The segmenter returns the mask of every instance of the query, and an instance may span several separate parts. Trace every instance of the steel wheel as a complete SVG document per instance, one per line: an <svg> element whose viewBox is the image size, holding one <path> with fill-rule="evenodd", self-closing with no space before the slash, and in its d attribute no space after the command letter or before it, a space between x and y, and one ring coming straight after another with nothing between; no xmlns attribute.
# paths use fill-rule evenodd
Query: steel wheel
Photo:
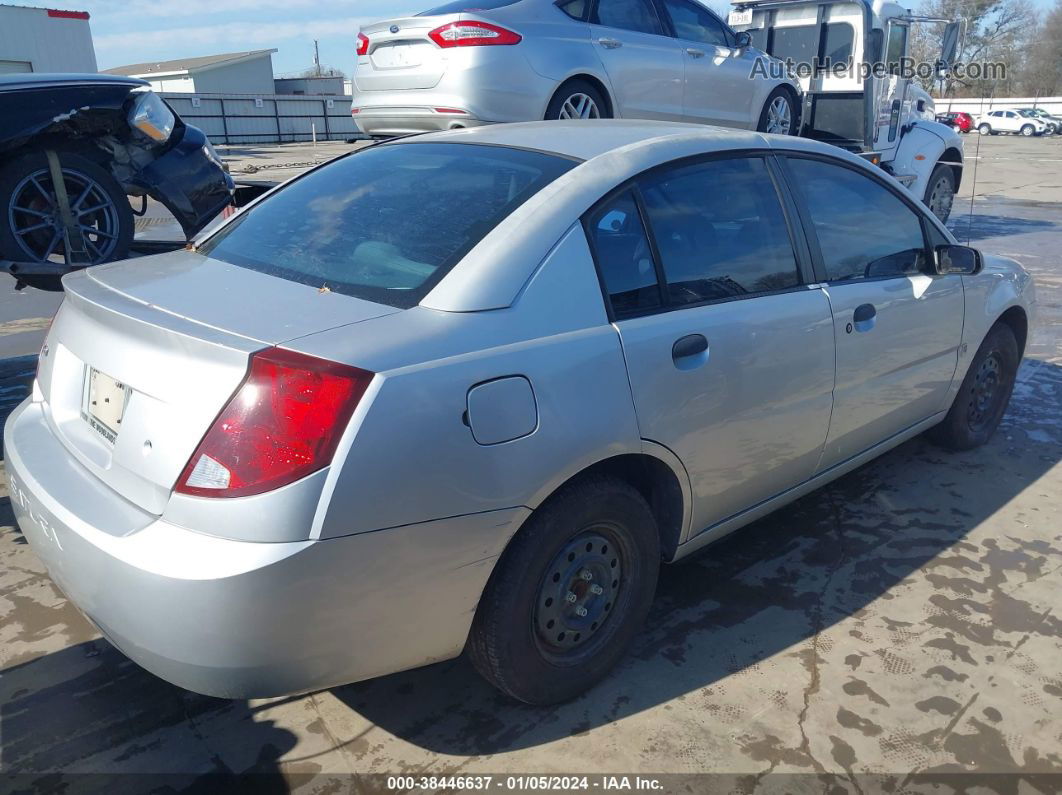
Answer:
<svg viewBox="0 0 1062 795"><path fill-rule="evenodd" d="M43 168L29 174L17 184L8 201L7 221L19 247L29 261L62 261L65 249L62 221L49 169ZM120 218L118 208L106 189L93 178L76 169L63 168L65 185L75 222L79 224L92 265L105 262L116 249L120 237Z"/></svg>
<svg viewBox="0 0 1062 795"><path fill-rule="evenodd" d="M792 115L790 103L787 97L780 95L771 102L768 108L767 116L766 133L772 133L786 135L790 134L792 123Z"/></svg>
<svg viewBox="0 0 1062 795"><path fill-rule="evenodd" d="M567 97L562 104L559 115L559 119L596 119L601 118L600 110L595 100L585 93L577 92Z"/></svg>
<svg viewBox="0 0 1062 795"><path fill-rule="evenodd" d="M623 577L623 564L621 547L607 527L597 527L581 533L569 542L553 560L541 585L533 619L536 640L543 652L550 657L561 657L589 646L596 633L606 624L619 596Z"/></svg>
<svg viewBox="0 0 1062 795"><path fill-rule="evenodd" d="M949 217L953 206L955 192L952 180L949 174L942 174L935 180L930 189L929 199L927 203L929 208L934 215L945 222Z"/></svg>
<svg viewBox="0 0 1062 795"><path fill-rule="evenodd" d="M1004 392L1000 387L1003 379L1003 363L999 354L994 352L984 359L975 374L967 411L967 421L971 430L975 432L982 430L995 416L998 403Z"/></svg>

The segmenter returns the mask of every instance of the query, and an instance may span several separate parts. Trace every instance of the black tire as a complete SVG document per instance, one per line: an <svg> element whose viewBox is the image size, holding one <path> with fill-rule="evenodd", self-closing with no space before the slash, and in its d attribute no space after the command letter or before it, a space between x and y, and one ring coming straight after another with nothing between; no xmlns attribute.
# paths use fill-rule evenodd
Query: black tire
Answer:
<svg viewBox="0 0 1062 795"><path fill-rule="evenodd" d="M125 258L128 254L135 230L132 209L123 189L110 173L82 155L59 151L60 164L67 179L68 192L72 192L87 179L95 183L113 208L113 214L110 218L114 238L96 238L105 255L94 259L93 264ZM34 245L20 242L27 237L17 235L12 220L12 206L20 198L14 194L29 176L43 171L47 175L48 162L43 150L24 154L0 167L0 257L18 261L35 261L40 258L33 256ZM24 228L29 216L15 211L14 222ZM45 176L45 183L50 191L50 177ZM73 204L77 196L71 194L70 200ZM98 211L109 214L111 210Z"/></svg>
<svg viewBox="0 0 1062 795"><path fill-rule="evenodd" d="M994 134L991 127L988 123L981 123L977 129L979 134L983 135Z"/></svg>
<svg viewBox="0 0 1062 795"><path fill-rule="evenodd" d="M555 704L574 698L602 679L621 659L647 616L655 591L660 561L658 529L651 511L642 494L621 479L605 476L590 476L563 487L533 514L506 550L493 573L478 606L468 642L469 657L483 678L514 699L535 705ZM576 605L566 600L562 592L578 595ZM596 578L583 579L578 573L598 571ZM581 618L574 615L577 610L586 610Z"/></svg>
<svg viewBox="0 0 1062 795"><path fill-rule="evenodd" d="M565 115L565 105L580 96L588 98L596 110L590 116L577 116L580 118L612 118L607 101L598 88L585 80L579 79L574 79L563 84L557 91L549 103L544 118L546 120L557 120L562 118L578 118L572 115Z"/></svg>
<svg viewBox="0 0 1062 795"><path fill-rule="evenodd" d="M1018 345L1013 331L1004 323L996 323L989 331L973 359L952 405L944 421L929 431L930 438L942 446L957 451L973 449L986 443L992 436L1004 415L1012 393L1020 361ZM986 381L991 378L989 395L985 395Z"/></svg>
<svg viewBox="0 0 1062 795"><path fill-rule="evenodd" d="M955 192L955 176L952 166L939 162L934 169L928 182L924 198L924 203L943 223L947 222L953 207Z"/></svg>
<svg viewBox="0 0 1062 795"><path fill-rule="evenodd" d="M757 125L757 131L766 133L770 124L769 118L772 105L780 99L784 100L788 107L789 119L789 128L786 132L775 131L776 134L793 135L797 134L799 117L795 99L792 93L783 87L777 87L769 96L763 106Z"/></svg>

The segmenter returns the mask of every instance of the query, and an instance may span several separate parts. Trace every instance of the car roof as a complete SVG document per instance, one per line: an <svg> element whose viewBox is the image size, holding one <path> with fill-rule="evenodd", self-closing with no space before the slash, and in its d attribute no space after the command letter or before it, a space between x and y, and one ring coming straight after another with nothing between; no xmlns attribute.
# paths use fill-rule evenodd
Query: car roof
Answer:
<svg viewBox="0 0 1062 795"><path fill-rule="evenodd" d="M0 91L53 87L60 87L90 85L110 85L143 86L150 85L145 81L137 78L91 73L33 73L31 74L16 74L0 76Z"/></svg>

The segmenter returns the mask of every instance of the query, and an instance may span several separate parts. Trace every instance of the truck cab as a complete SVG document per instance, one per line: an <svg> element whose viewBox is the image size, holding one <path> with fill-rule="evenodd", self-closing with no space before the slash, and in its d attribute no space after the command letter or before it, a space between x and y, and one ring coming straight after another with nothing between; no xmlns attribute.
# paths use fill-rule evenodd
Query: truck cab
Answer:
<svg viewBox="0 0 1062 795"><path fill-rule="evenodd" d="M865 156L885 169L928 205L938 217L946 222L962 176L963 154L962 139L954 130L932 119L932 100L912 80L909 39L912 25L924 23L947 23L941 57L932 67L936 74L950 66L958 49L961 23L916 15L891 0L840 0L832 3L813 0L736 0L728 21L735 30L749 32L753 46L790 65L804 95L799 131L803 136L825 141Z"/></svg>

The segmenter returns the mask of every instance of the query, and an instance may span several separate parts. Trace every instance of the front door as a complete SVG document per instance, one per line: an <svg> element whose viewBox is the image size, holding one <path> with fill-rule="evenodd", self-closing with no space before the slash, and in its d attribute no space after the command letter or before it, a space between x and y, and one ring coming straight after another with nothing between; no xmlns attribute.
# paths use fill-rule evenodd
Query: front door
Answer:
<svg viewBox="0 0 1062 795"><path fill-rule="evenodd" d="M652 0L598 0L591 19L591 40L611 83L617 117L674 120L681 120L683 111L683 67L682 52L676 40L666 34L664 25Z"/></svg>
<svg viewBox="0 0 1062 795"><path fill-rule="evenodd" d="M828 300L822 289L809 289L801 275L779 198L763 157L732 157L656 170L598 208L587 218L587 227L622 342L642 437L670 448L684 462L693 490L693 531L700 531L807 479L819 461L829 422L834 372L834 338Z"/></svg>
<svg viewBox="0 0 1062 795"><path fill-rule="evenodd" d="M964 300L962 280L958 275L931 275L932 244L946 242L923 211L903 197L900 189L890 187L858 168L791 156L787 165L808 217L808 226L832 309L837 356L833 417L819 470L827 469L945 409L946 396L955 372L963 322Z"/></svg>

